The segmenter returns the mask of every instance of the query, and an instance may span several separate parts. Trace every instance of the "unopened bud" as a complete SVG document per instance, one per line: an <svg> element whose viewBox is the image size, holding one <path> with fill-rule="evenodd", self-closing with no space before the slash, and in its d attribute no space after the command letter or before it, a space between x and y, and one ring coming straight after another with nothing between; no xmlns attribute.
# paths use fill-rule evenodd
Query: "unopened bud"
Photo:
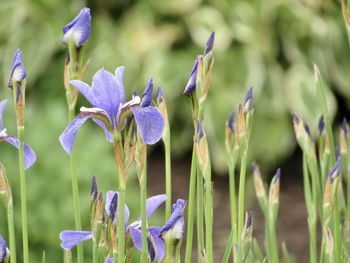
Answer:
<svg viewBox="0 0 350 263"><path fill-rule="evenodd" d="M260 171L259 166L254 162L252 166L253 173L253 177L255 189L257 197L258 198L262 198L266 199L266 193L264 185L262 179Z"/></svg>
<svg viewBox="0 0 350 263"><path fill-rule="evenodd" d="M10 185L8 179L6 175L6 171L4 166L0 163L0 196L4 201L5 208L6 207L12 203L12 195Z"/></svg>
<svg viewBox="0 0 350 263"><path fill-rule="evenodd" d="M269 194L269 200L270 204L278 204L279 202L280 183L280 168L278 168L275 175L272 180L271 182Z"/></svg>

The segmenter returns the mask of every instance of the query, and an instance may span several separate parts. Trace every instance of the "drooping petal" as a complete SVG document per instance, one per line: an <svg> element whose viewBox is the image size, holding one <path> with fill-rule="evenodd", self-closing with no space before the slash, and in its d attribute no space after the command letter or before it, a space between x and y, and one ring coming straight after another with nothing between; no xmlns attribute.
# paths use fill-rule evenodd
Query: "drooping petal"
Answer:
<svg viewBox="0 0 350 263"><path fill-rule="evenodd" d="M108 142L113 143L113 137L112 133L108 130L106 126L102 121L95 118L93 118L93 121L103 129L105 133L106 139Z"/></svg>
<svg viewBox="0 0 350 263"><path fill-rule="evenodd" d="M64 149L69 155L71 154L75 139L78 131L81 126L90 118L96 117L98 116L106 120L107 123L111 121L108 115L103 109L97 108L86 108L82 107L81 109L81 113L69 124L61 135L60 134L59 140L61 144Z"/></svg>
<svg viewBox="0 0 350 263"><path fill-rule="evenodd" d="M98 107L96 104L96 103L92 90L90 86L84 82L79 80L72 80L68 82L79 91L89 102L93 107Z"/></svg>
<svg viewBox="0 0 350 263"><path fill-rule="evenodd" d="M2 118L3 112L6 106L8 101L7 100L3 100L2 102L1 100L0 107L0 132L3 128L3 123Z"/></svg>
<svg viewBox="0 0 350 263"><path fill-rule="evenodd" d="M13 82L21 82L26 76L26 71L23 62L22 57L22 53L20 49L17 49L14 55L13 62L11 69L10 74L8 85L8 87L12 88L13 86Z"/></svg>
<svg viewBox="0 0 350 263"><path fill-rule="evenodd" d="M146 218L148 219L156 210L160 205L166 201L167 197L166 195L162 194L163 195L158 195L151 197L146 200Z"/></svg>
<svg viewBox="0 0 350 263"><path fill-rule="evenodd" d="M163 239L173 240L175 239L180 240L183 238L184 234L184 225L183 212L185 205L185 200L181 199L178 199L176 203L175 205L174 203L172 210L173 210L171 215L168 221L164 225L161 230L161 235L165 238Z"/></svg>
<svg viewBox="0 0 350 263"><path fill-rule="evenodd" d="M7 255L7 247L5 239L0 235L0 262L4 262L5 259Z"/></svg>
<svg viewBox="0 0 350 263"><path fill-rule="evenodd" d="M143 107L147 107L151 106L153 93L153 79L150 79L148 82L144 91L143 94L140 106Z"/></svg>
<svg viewBox="0 0 350 263"><path fill-rule="evenodd" d="M63 31L64 35L62 41L63 43L68 44L70 40L74 41L75 45L78 47L82 46L86 41L89 38L91 29L91 20L90 9L88 8L83 8L80 12L74 19L73 21L72 21L63 28Z"/></svg>
<svg viewBox="0 0 350 263"><path fill-rule="evenodd" d="M159 111L155 108L150 106L145 108L138 107L132 108L132 110L137 126L137 128L141 136L143 143L148 144L154 144L160 140L162 136L164 128L164 121L163 117Z"/></svg>
<svg viewBox="0 0 350 263"><path fill-rule="evenodd" d="M92 232L88 231L75 231L65 230L60 233L61 246L64 250L69 251L74 247L84 241L89 240L93 238Z"/></svg>
<svg viewBox="0 0 350 263"><path fill-rule="evenodd" d="M141 228L134 227L130 227L129 229L132 239L133 242L135 247L141 252L142 250L142 233L140 229Z"/></svg>
<svg viewBox="0 0 350 263"><path fill-rule="evenodd" d="M31 167L34 163L36 160L36 155L34 151L26 144L24 144L24 165L25 169L27 169ZM3 138L2 139L18 149L19 149L20 145L20 143L17 137L13 136L7 136Z"/></svg>
<svg viewBox="0 0 350 263"><path fill-rule="evenodd" d="M120 85L118 84L114 75L107 71L102 68L94 75L91 88L95 99L96 107L100 108L106 111L110 116L113 122L115 121L117 116L122 97L124 96L121 91Z"/></svg>
<svg viewBox="0 0 350 263"><path fill-rule="evenodd" d="M161 228L159 227L149 227L149 232L153 240L152 240L155 248L156 256L157 261L160 262L162 261L165 255L165 246L164 242L160 236L161 232Z"/></svg>

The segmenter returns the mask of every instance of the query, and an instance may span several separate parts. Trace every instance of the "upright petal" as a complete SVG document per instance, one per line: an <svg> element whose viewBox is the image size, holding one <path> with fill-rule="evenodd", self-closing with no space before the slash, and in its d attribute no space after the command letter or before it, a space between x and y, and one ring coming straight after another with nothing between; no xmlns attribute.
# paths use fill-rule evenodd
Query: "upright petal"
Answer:
<svg viewBox="0 0 350 263"><path fill-rule="evenodd" d="M153 240L152 239L154 245L156 254L155 256L158 262L161 262L163 259L165 255L165 246L164 242L160 236L161 232L161 228L159 227L149 227L149 232Z"/></svg>
<svg viewBox="0 0 350 263"><path fill-rule="evenodd" d="M74 41L75 45L78 47L82 46L86 41L89 38L91 29L91 20L90 9L88 8L83 8L80 12L74 19L73 21L72 21L63 28L63 31L64 35L62 41L64 43L68 45L69 41Z"/></svg>
<svg viewBox="0 0 350 263"><path fill-rule="evenodd" d="M156 108L152 107L141 108L141 107L132 108L133 113L137 126L137 128L141 136L143 143L148 144L154 144L160 140L162 136L164 128L164 120L160 112Z"/></svg>
<svg viewBox="0 0 350 263"><path fill-rule="evenodd" d="M26 144L24 144L24 163L25 169L27 169L31 167L34 163L36 160L36 155L34 151ZM20 143L17 137L13 136L8 136L2 139L12 145L18 149L19 149L20 145Z"/></svg>
<svg viewBox="0 0 350 263"><path fill-rule="evenodd" d="M26 71L23 62L22 57L22 53L20 49L17 49L14 55L13 61L10 73L10 79L9 77L8 87L12 88L13 84L13 81L17 82L21 82L26 76Z"/></svg>
<svg viewBox="0 0 350 263"><path fill-rule="evenodd" d="M147 219L153 214L160 205L166 201L167 197L166 195L162 194L163 195L158 195L151 197L146 200L146 215Z"/></svg>
<svg viewBox="0 0 350 263"><path fill-rule="evenodd" d="M99 108L86 108L82 107L81 109L81 113L69 124L61 135L60 134L59 140L62 146L66 152L70 155L76 138L77 133L81 126L90 118L94 118L98 117L104 119L106 123L110 123L110 119L107 113L103 110Z"/></svg>
<svg viewBox="0 0 350 263"><path fill-rule="evenodd" d="M146 107L151 106L153 93L153 79L150 79L148 82L144 91L143 94L140 106L142 107Z"/></svg>
<svg viewBox="0 0 350 263"><path fill-rule="evenodd" d="M75 231L65 230L60 233L61 246L64 250L69 251L74 247L84 241L89 240L93 238L92 232L88 231Z"/></svg>
<svg viewBox="0 0 350 263"><path fill-rule="evenodd" d="M7 100L3 100L2 102L1 100L0 107L0 132L3 128L3 123L2 118L3 112L6 106L8 101Z"/></svg>
<svg viewBox="0 0 350 263"><path fill-rule="evenodd" d="M82 81L78 80L72 80L68 82L79 91L89 102L93 107L98 107L96 104L96 103L92 90L90 86Z"/></svg>
<svg viewBox="0 0 350 263"><path fill-rule="evenodd" d="M121 96L120 97L120 103L124 104L126 102L126 98L124 88L123 82L124 78L124 66L119 66L121 67L117 67L115 71L115 77L118 87L120 91Z"/></svg>
<svg viewBox="0 0 350 263"><path fill-rule="evenodd" d="M92 92L95 99L96 107L100 108L106 111L110 116L113 123L116 119L123 94L121 94L121 90L117 82L115 77L109 72L101 68L94 76L92 82Z"/></svg>

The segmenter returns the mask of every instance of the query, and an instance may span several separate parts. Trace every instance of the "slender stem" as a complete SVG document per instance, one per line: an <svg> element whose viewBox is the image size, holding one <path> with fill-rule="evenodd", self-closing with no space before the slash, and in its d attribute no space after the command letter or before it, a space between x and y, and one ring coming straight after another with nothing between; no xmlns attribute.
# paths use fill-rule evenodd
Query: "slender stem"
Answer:
<svg viewBox="0 0 350 263"><path fill-rule="evenodd" d="M168 134L167 139L164 144L165 148L165 166L166 186L166 194L167 198L166 203L166 207L165 216L166 220L170 218L171 212L171 205L172 201L171 196L172 195L171 190L172 181L171 176L171 148L170 137Z"/></svg>
<svg viewBox="0 0 350 263"><path fill-rule="evenodd" d="M239 244L241 243L240 241L244 225L244 218L245 190L245 179L246 175L247 155L247 150L243 150L242 155L241 165L240 172L239 191L238 202L238 231L237 239ZM241 246L239 246L239 251L241 251Z"/></svg>
<svg viewBox="0 0 350 263"><path fill-rule="evenodd" d="M334 257L335 262L342 262L341 258L341 248L342 244L341 229L340 218L339 201L338 193L336 193L336 197L334 211L334 222L333 220L334 226L333 224L334 230L334 251L335 259Z"/></svg>
<svg viewBox="0 0 350 263"><path fill-rule="evenodd" d="M206 252L208 260L211 263L213 262L213 243L212 245L213 237L212 233L213 231L213 200L212 189L211 174L211 170L210 161L207 162L209 162L205 177L205 217L206 239Z"/></svg>
<svg viewBox="0 0 350 263"><path fill-rule="evenodd" d="M314 215L309 215L308 224L309 222L309 226L310 244L310 263L316 263L317 261L317 240L316 236L317 230L317 223L316 216Z"/></svg>
<svg viewBox="0 0 350 263"><path fill-rule="evenodd" d="M172 262L173 257L174 259L174 254L175 244L172 242L167 242L166 247L166 253L164 262Z"/></svg>
<svg viewBox="0 0 350 263"><path fill-rule="evenodd" d="M276 233L276 225L274 220L272 217L272 211L270 211L269 226L269 233L270 231L269 237L270 245L272 260L271 262L277 263L279 262L278 249Z"/></svg>
<svg viewBox="0 0 350 263"><path fill-rule="evenodd" d="M204 247L203 228L203 177L199 171L199 170L197 166L198 175L197 173L197 232L198 252L198 262L200 263L201 261L201 252Z"/></svg>
<svg viewBox="0 0 350 263"><path fill-rule="evenodd" d="M222 258L222 263L227 263L229 259L231 251L232 251L234 235L234 228L232 228L229 236L228 239L224 253L223 260Z"/></svg>
<svg viewBox="0 0 350 263"><path fill-rule="evenodd" d="M93 242L93 263L97 263L99 262L98 259L98 245L95 239Z"/></svg>
<svg viewBox="0 0 350 263"><path fill-rule="evenodd" d="M126 188L124 184L121 183L119 188L118 213L118 263L124 263L125 247L125 218L125 192Z"/></svg>
<svg viewBox="0 0 350 263"><path fill-rule="evenodd" d="M181 258L180 260L181 253L181 249L182 241L179 241L177 245L176 244L175 254L174 263L181 263Z"/></svg>
<svg viewBox="0 0 350 263"><path fill-rule="evenodd" d="M228 161L229 175L229 187L231 215L231 227L233 235L233 240L232 244L237 242L236 238L237 234L237 208L236 191L235 180L235 176L236 158L232 158L232 160ZM232 245L232 252L234 253L234 246Z"/></svg>
<svg viewBox="0 0 350 263"><path fill-rule="evenodd" d="M139 175L141 176L141 220L142 240L142 261L143 263L147 263L148 261L148 253L147 232L147 227L146 208L147 188L147 176L146 167L145 165L144 171L139 171L143 174Z"/></svg>
<svg viewBox="0 0 350 263"><path fill-rule="evenodd" d="M70 157L70 169L72 186L73 200L74 211L75 225L76 230L80 231L82 229L81 224L80 202L79 193L78 176L77 178L75 159L75 150L73 149L71 154ZM77 247L77 260L79 263L83 263L84 262L83 255L83 246L84 245L80 244ZM73 120L75 114L74 107L68 107L69 113L68 117L69 121Z"/></svg>
<svg viewBox="0 0 350 263"><path fill-rule="evenodd" d="M9 236L9 243L11 255L10 254L11 259L11 263L16 263L16 253L15 234L14 220L13 209L13 205L12 201L8 204L7 209L8 228Z"/></svg>
<svg viewBox="0 0 350 263"><path fill-rule="evenodd" d="M18 138L20 143L19 154L19 164L20 180L21 202L21 214L22 226L23 248L23 261L24 263L28 263L29 261L28 240L27 219L27 204L26 185L26 181L24 167L24 128L23 126L21 127L17 127Z"/></svg>
<svg viewBox="0 0 350 263"><path fill-rule="evenodd" d="M190 182L189 191L189 195L188 200L189 198L188 207L188 212L187 233L186 246L185 259L185 263L190 263L191 261L192 250L193 236L194 213L195 190L196 182L197 157L196 156L195 148L193 148L191 167Z"/></svg>

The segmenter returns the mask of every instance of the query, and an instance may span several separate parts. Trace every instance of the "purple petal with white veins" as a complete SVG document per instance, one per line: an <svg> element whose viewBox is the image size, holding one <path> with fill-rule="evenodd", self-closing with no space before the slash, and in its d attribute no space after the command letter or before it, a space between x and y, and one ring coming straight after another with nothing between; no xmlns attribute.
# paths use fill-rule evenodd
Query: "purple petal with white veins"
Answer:
<svg viewBox="0 0 350 263"><path fill-rule="evenodd" d="M68 44L69 40L73 40L74 41L76 46L79 47L83 45L89 37L90 36L91 26L91 20L90 9L88 8L83 8L80 12L74 19L73 21L72 21L63 28L63 31L64 35L62 41L63 43Z"/></svg>
<svg viewBox="0 0 350 263"><path fill-rule="evenodd" d="M34 151L26 144L24 144L24 165L25 169L27 169L31 167L34 163L36 160L36 155ZM20 143L17 137L13 136L7 136L3 138L2 139L18 149L19 149L20 145Z"/></svg>
<svg viewBox="0 0 350 263"><path fill-rule="evenodd" d="M162 194L163 195L158 195L151 197L146 200L146 217L147 219L155 212L158 207L166 201L167 197L166 195Z"/></svg>
<svg viewBox="0 0 350 263"><path fill-rule="evenodd" d="M60 134L59 140L62 146L66 152L70 155L76 138L77 133L80 128L89 118L93 118L97 116L99 116L103 118L105 118L106 122L111 122L108 113L106 113L103 109L97 108L86 108L82 107L81 110L80 114L69 124L61 135Z"/></svg>
<svg viewBox="0 0 350 263"><path fill-rule="evenodd" d="M13 62L11 68L9 81L8 83L8 87L12 88L13 84L13 81L20 82L26 77L26 71L23 62L22 57L22 53L20 49L17 49L14 55Z"/></svg>
<svg viewBox="0 0 350 263"><path fill-rule="evenodd" d="M0 133L3 128L3 123L2 118L3 112L6 106L8 101L7 100L3 100L2 102L1 100L0 107Z"/></svg>
<svg viewBox="0 0 350 263"><path fill-rule="evenodd" d="M79 80L72 80L68 82L79 91L89 102L93 107L97 107L96 103L92 90L90 86L84 82Z"/></svg>
<svg viewBox="0 0 350 263"><path fill-rule="evenodd" d="M149 232L151 235L153 239L155 247L156 254L156 258L158 262L161 262L163 259L165 255L165 246L164 242L160 236L161 232L161 228L159 227L149 227Z"/></svg>
<svg viewBox="0 0 350 263"><path fill-rule="evenodd" d="M84 241L89 240L93 238L92 232L88 231L75 231L65 230L60 233L61 246L64 250L69 251L74 247Z"/></svg>
<svg viewBox="0 0 350 263"><path fill-rule="evenodd" d="M164 128L164 120L162 115L157 109L153 107L149 107L143 108L140 107L136 108L135 106L132 110L137 126L138 132L140 133L143 143L148 144L154 144L159 141L162 137L163 132Z"/></svg>
<svg viewBox="0 0 350 263"><path fill-rule="evenodd" d="M106 111L110 116L113 122L115 121L117 116L120 104L123 96L125 97L123 87L120 86L116 80L115 76L102 68L94 75L91 88L95 99L96 107L100 108Z"/></svg>
<svg viewBox="0 0 350 263"><path fill-rule="evenodd" d="M153 79L150 79L148 82L144 91L143 94L140 106L142 107L146 107L151 106L153 93Z"/></svg>

